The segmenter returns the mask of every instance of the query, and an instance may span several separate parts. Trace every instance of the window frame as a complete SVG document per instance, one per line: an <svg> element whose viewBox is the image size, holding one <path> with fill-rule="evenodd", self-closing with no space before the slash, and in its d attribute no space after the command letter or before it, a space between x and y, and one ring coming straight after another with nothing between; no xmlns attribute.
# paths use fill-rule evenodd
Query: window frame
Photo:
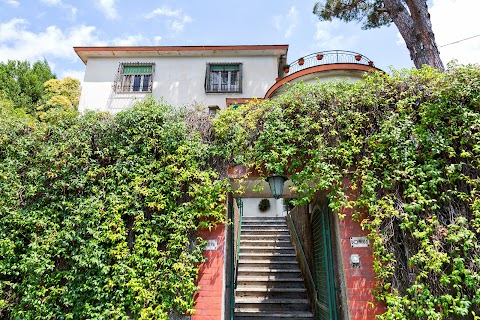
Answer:
<svg viewBox="0 0 480 320"><path fill-rule="evenodd" d="M155 63L151 62L120 62L119 65L117 75L113 86L115 93L152 93L153 89L153 82L155 71ZM134 73L130 74L126 74L125 71L126 67L147 67L151 68L151 73L140 72L137 74ZM149 75L148 83L145 83L145 78ZM138 90L134 90L137 88L136 82L138 85Z"/></svg>
<svg viewBox="0 0 480 320"><path fill-rule="evenodd" d="M207 63L206 66L205 83L204 85L206 93L242 93L243 73L243 64L239 62L216 62L212 63ZM231 82L232 76L231 70L225 70L219 72L228 72L225 74L220 74L217 85L219 86L218 90L213 90L212 85L212 72L215 72L212 67L223 67L227 69L234 66L238 67L237 73L236 73L238 85L232 90L232 86ZM226 79L222 77L225 75L227 76L227 83L221 83ZM222 89L223 84L228 87L226 89Z"/></svg>

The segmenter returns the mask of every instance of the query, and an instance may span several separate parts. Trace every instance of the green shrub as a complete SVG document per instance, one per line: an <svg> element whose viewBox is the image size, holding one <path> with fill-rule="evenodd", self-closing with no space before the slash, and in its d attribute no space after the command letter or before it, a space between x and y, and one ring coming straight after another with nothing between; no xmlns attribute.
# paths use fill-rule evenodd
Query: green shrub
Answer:
<svg viewBox="0 0 480 320"><path fill-rule="evenodd" d="M46 318L105 319L166 319L171 312L193 312L193 295L196 289L195 282L204 244L196 231L200 228L213 226L225 220L224 205L228 184L219 178L216 170L212 168L210 147L203 142L200 134L186 125L186 119L191 115L185 110L148 100L114 117L104 114L90 113L77 117L69 117L50 123L20 121L9 117L0 120L0 318L31 319Z"/></svg>

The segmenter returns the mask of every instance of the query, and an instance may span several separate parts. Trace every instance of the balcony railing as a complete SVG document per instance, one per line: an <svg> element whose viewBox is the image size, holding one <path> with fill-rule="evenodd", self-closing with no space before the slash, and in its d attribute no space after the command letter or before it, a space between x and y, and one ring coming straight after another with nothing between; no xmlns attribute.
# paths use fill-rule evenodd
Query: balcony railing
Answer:
<svg viewBox="0 0 480 320"><path fill-rule="evenodd" d="M350 51L336 50L328 50L330 51L325 51L311 54L301 58L285 66L283 72L283 78L294 73L308 68L322 65L333 64L346 63L368 65L373 67L374 63L369 59L362 54Z"/></svg>

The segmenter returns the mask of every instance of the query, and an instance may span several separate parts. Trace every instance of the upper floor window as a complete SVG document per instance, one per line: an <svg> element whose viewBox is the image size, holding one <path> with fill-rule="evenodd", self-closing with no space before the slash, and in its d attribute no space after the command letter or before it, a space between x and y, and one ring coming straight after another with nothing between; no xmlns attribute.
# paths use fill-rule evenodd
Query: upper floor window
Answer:
<svg viewBox="0 0 480 320"><path fill-rule="evenodd" d="M114 84L116 92L152 92L152 87L154 71L154 63L120 63L119 69L118 76Z"/></svg>
<svg viewBox="0 0 480 320"><path fill-rule="evenodd" d="M207 63L206 78L206 84L205 89L207 93L227 93L231 92L242 93L242 63Z"/></svg>

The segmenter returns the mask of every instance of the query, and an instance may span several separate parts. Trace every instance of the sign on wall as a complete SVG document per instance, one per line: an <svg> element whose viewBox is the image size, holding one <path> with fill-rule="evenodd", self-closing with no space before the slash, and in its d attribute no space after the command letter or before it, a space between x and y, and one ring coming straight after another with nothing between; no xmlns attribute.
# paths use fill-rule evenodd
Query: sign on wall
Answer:
<svg viewBox="0 0 480 320"><path fill-rule="evenodd" d="M360 247L369 247L370 245L369 241L367 237L350 237L350 241L351 247L355 247L353 248Z"/></svg>

